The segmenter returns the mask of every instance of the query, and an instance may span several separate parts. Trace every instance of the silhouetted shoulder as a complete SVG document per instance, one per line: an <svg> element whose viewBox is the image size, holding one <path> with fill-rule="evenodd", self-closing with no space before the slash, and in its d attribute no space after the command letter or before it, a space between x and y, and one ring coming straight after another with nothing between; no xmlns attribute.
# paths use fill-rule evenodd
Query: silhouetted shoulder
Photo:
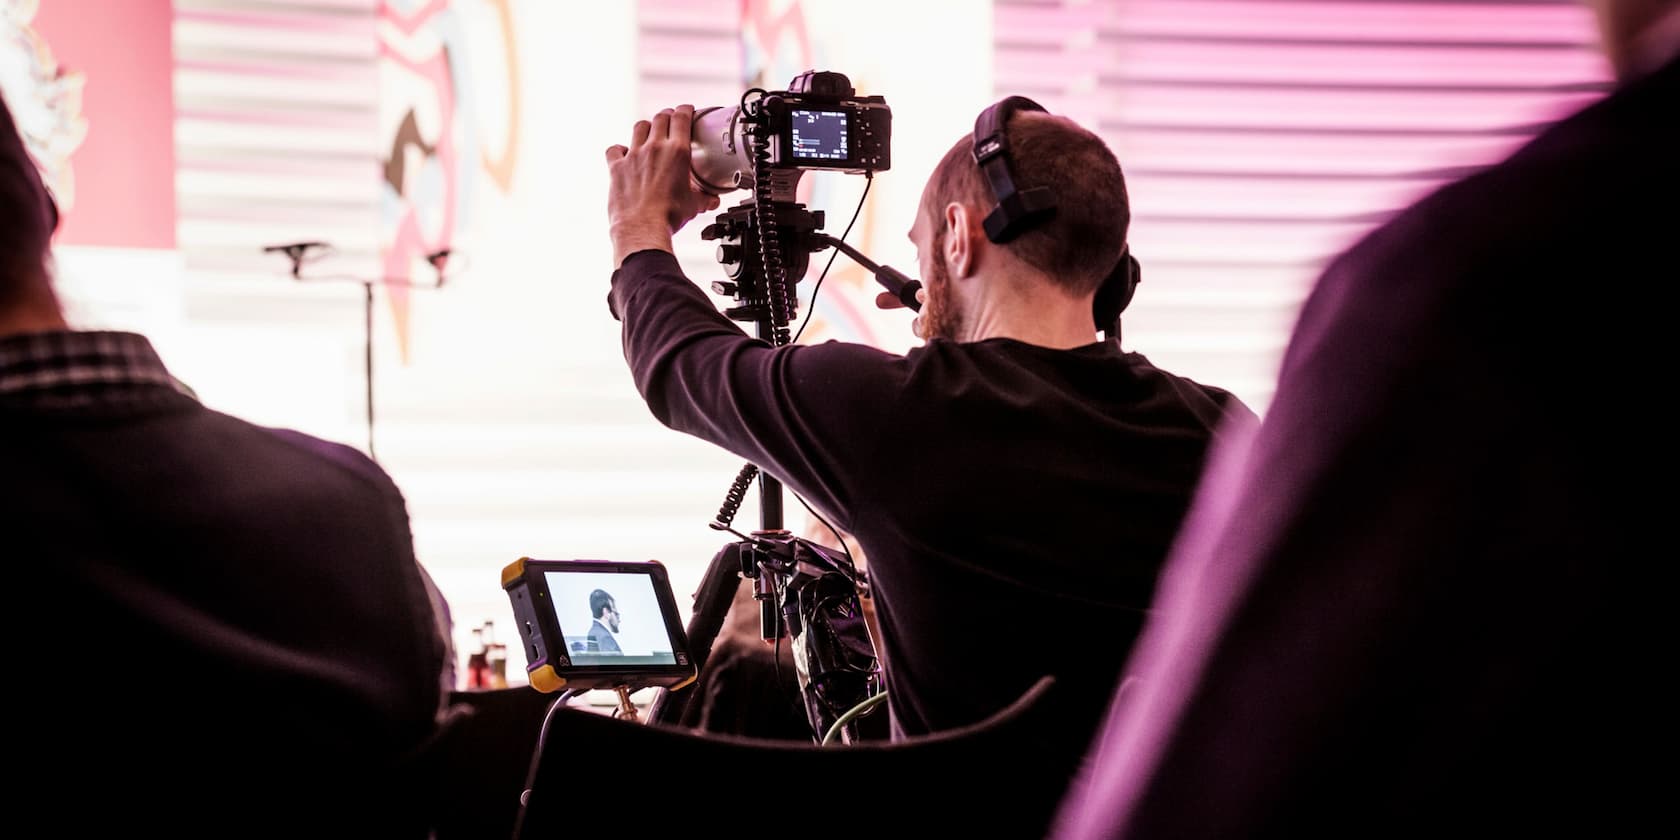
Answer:
<svg viewBox="0 0 1680 840"><path fill-rule="evenodd" d="M405 498L388 472L357 449L295 430L262 426L207 408L180 422L170 440L192 442L168 444L175 457L194 457L200 483L239 487L239 492L214 500L226 517L261 522L281 509L320 526L360 530L357 539L372 540L376 528L393 557L413 557Z"/></svg>
<svg viewBox="0 0 1680 840"><path fill-rule="evenodd" d="M1461 336L1497 366L1520 363L1522 355L1555 344L1565 323L1576 341L1598 344L1611 353L1651 332L1628 319L1653 318L1658 307L1626 307L1626 302L1672 280L1671 258L1665 255L1677 222L1673 197L1680 188L1680 111L1679 62L1656 75L1625 87L1553 125L1504 160L1440 188L1369 234L1331 263L1303 307L1284 365L1285 372L1308 353L1357 354L1363 369L1343 371L1348 375L1370 375L1403 359L1422 365L1451 364L1451 358L1426 358L1432 349L1452 346L1445 336Z"/></svg>
<svg viewBox="0 0 1680 840"><path fill-rule="evenodd" d="M277 442L292 449L301 456L318 462L324 467L336 470L345 476L367 484L384 492L400 493L393 480L385 470L361 451L347 445L330 441L291 429L266 427L255 427L260 431L273 436Z"/></svg>
<svg viewBox="0 0 1680 840"><path fill-rule="evenodd" d="M1523 268L1545 276L1590 263L1591 249L1646 241L1659 223L1675 224L1673 197L1680 175L1680 106L1680 63L1673 63L1658 74L1631 84L1551 126L1502 161L1439 189L1360 242L1344 259L1363 260L1362 273L1407 282L1428 282L1444 260L1469 270Z"/></svg>
<svg viewBox="0 0 1680 840"><path fill-rule="evenodd" d="M1159 378L1210 431L1216 431L1228 416L1238 416L1248 419L1257 419L1253 410L1231 391L1217 386L1208 385L1195 380L1157 367L1140 353L1128 353L1127 357L1134 371L1144 377Z"/></svg>

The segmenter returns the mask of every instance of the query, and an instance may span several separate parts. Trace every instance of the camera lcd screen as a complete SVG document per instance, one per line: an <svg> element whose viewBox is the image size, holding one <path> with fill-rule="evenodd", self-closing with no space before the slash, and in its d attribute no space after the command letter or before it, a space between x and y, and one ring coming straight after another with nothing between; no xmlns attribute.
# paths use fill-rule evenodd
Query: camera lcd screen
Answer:
<svg viewBox="0 0 1680 840"><path fill-rule="evenodd" d="M794 109L792 113L791 140L793 158L800 160L844 161L849 158L848 115L843 111L807 110Z"/></svg>

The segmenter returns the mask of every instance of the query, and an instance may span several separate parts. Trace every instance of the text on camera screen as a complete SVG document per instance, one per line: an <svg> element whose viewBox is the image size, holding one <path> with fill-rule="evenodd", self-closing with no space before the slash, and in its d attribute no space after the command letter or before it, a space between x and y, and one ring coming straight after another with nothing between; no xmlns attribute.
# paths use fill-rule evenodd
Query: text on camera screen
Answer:
<svg viewBox="0 0 1680 840"><path fill-rule="evenodd" d="M792 110L792 153L794 158L806 160L846 160L849 154L847 116L844 111L797 110Z"/></svg>

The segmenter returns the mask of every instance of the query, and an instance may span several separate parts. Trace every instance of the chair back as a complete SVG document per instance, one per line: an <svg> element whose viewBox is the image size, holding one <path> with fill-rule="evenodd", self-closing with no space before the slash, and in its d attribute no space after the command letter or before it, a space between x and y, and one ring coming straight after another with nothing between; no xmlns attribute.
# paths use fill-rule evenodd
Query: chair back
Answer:
<svg viewBox="0 0 1680 840"><path fill-rule="evenodd" d="M900 741L827 746L702 733L667 726L638 724L579 709L556 709L514 832L517 840L541 840L606 829L628 838L678 830L717 828L732 837L870 837L933 831L1001 838L1042 838L1070 781L1071 770L1034 739L1035 712L1043 709L1054 680L1046 676L1010 705L986 719L966 727Z"/></svg>

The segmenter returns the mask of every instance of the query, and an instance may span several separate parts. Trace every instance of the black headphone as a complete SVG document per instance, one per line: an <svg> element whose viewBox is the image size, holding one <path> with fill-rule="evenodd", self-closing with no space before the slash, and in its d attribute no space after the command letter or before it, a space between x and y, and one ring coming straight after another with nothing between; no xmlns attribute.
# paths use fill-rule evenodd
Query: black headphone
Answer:
<svg viewBox="0 0 1680 840"><path fill-rule="evenodd" d="M1019 111L1049 112L1033 100L1019 96L1011 96L999 101L982 112L976 120L973 138L973 158L988 179L998 203L983 221L988 240L997 244L1007 243L1026 231L1052 218L1056 211L1056 199L1045 186L1018 191L1013 178L1006 127L1010 118ZM1093 302L1093 323L1110 338L1118 335L1118 318L1129 304L1141 277L1141 266L1129 252L1129 245L1124 245L1118 263L1100 285Z"/></svg>

